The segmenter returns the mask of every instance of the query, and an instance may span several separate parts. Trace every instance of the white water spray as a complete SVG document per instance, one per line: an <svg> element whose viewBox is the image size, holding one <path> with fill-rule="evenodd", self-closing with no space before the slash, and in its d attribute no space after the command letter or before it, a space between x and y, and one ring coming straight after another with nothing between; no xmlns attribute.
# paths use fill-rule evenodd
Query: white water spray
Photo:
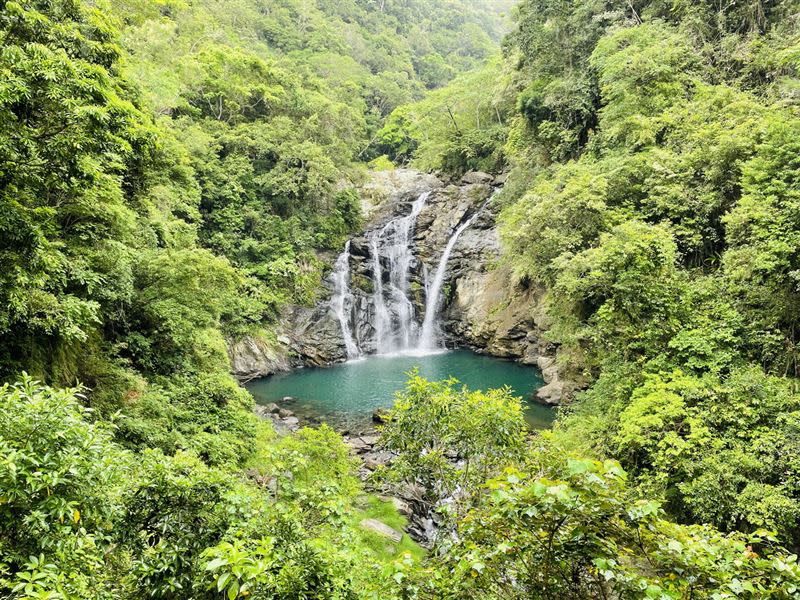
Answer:
<svg viewBox="0 0 800 600"><path fill-rule="evenodd" d="M409 214L391 220L370 238L372 259L373 281L374 326L376 337L376 350L378 354L390 353L409 349L415 340L417 327L414 317L414 306L409 297L410 281L410 267L414 258L411 247L416 220L431 192L425 192L414 201ZM383 262L388 269L388 280L384 287L384 273Z"/></svg>
<svg viewBox="0 0 800 600"><path fill-rule="evenodd" d="M350 325L353 297L349 290L349 284L350 270L349 266L350 256L350 241L348 241L343 252L339 256L335 263L333 273L334 293L329 304L339 322L348 360L360 357L361 353L353 337Z"/></svg>
<svg viewBox="0 0 800 600"><path fill-rule="evenodd" d="M440 338L441 330L438 319L438 314L441 308L442 300L441 294L449 260L453 250L461 234L475 221L482 211L481 209L457 227L447 244L441 257L432 282L428 288L426 296L426 303L424 319L418 345L419 350L433 350L440 347Z"/></svg>
<svg viewBox="0 0 800 600"><path fill-rule="evenodd" d="M378 355L411 354L431 354L442 350L439 316L444 299L442 291L451 255L462 233L471 226L482 212L483 207L457 226L448 240L432 279L426 265L421 265L426 303L424 317L420 326L410 292L412 263L415 259L412 249L416 221L430 194L425 191L412 204L409 214L392 219L368 237L372 271L372 312L371 317L375 340L375 350ZM348 287L349 278L350 242L337 260L333 275L334 291L330 306L340 323L344 345L349 359L361 357L361 352L352 332L354 298Z"/></svg>

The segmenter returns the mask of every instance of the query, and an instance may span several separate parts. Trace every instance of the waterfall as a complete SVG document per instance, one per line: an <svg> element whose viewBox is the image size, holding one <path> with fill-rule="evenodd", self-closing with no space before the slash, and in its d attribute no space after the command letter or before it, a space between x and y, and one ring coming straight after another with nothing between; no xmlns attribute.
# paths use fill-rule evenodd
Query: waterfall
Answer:
<svg viewBox="0 0 800 600"><path fill-rule="evenodd" d="M350 240L345 245L344 251L340 254L335 263L333 273L334 292L330 302L330 307L336 315L340 325L348 359L358 358L360 354L359 348L353 338L350 325L352 302L353 298L349 290L349 284L350 270L349 266L350 256Z"/></svg>
<svg viewBox="0 0 800 600"><path fill-rule="evenodd" d="M374 237L371 241L371 252L373 263L372 269L373 273L373 284L374 326L376 341L376 349L378 353L381 353L386 331L391 326L390 317L383 296L383 289L382 270L379 251L378 240Z"/></svg>
<svg viewBox="0 0 800 600"><path fill-rule="evenodd" d="M413 252L414 232L417 218L425 206L431 192L424 192L413 201L409 214L392 218L381 228L367 234L368 250L372 274L372 310L363 312L356 321L370 320L374 334L376 353L385 355L400 352L428 352L440 349L441 328L438 317L443 304L442 291L451 254L462 233L474 223L483 208L461 222L451 235L432 276L426 264L422 264L422 276L426 303L424 317L420 326L411 293L412 266L416 260ZM336 261L333 276L334 292L329 306L338 319L348 359L361 357L360 348L351 328L355 300L349 289L350 269L350 241Z"/></svg>
<svg viewBox="0 0 800 600"><path fill-rule="evenodd" d="M450 238L439 261L433 280L427 289L425 313L418 345L420 350L430 350L438 348L439 342L440 328L437 318L442 302L441 293L449 259L452 252L460 236L477 218L481 214L482 208L458 226Z"/></svg>
<svg viewBox="0 0 800 600"><path fill-rule="evenodd" d="M383 228L372 235L370 241L373 266L373 304L375 313L374 326L376 337L376 351L380 354L409 349L416 340L417 325L414 318L414 307L409 297L410 279L410 267L414 258L412 250L413 234L415 223L431 192L425 192L414 201L408 215L392 219ZM388 272L388 280L384 287L384 262Z"/></svg>

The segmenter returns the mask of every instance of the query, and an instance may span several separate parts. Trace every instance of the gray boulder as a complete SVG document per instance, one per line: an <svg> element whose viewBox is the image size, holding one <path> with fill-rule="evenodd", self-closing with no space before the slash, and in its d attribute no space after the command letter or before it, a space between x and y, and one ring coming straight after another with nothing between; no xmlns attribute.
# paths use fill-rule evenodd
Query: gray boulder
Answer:
<svg viewBox="0 0 800 600"><path fill-rule="evenodd" d="M398 544L402 540L403 534L380 521L371 518L369 519L365 519L360 522L360 525L362 529L372 532L389 539Z"/></svg>
<svg viewBox="0 0 800 600"><path fill-rule="evenodd" d="M461 182L468 185L475 184L486 184L490 183L494 180L493 176L487 173L483 172L476 171L474 172L469 172L463 175L461 179Z"/></svg>

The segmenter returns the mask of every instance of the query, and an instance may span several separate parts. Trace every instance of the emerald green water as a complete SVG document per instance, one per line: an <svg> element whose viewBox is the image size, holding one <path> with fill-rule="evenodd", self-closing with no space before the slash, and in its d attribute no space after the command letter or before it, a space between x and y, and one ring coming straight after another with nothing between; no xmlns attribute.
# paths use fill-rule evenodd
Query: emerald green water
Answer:
<svg viewBox="0 0 800 600"><path fill-rule="evenodd" d="M373 410L392 406L395 391L402 389L410 369L418 368L420 375L430 380L441 380L452 376L472 389L483 390L508 386L524 401L526 419L531 427L539 429L550 427L554 418L554 410L531 400L536 390L544 384L541 375L536 368L460 349L421 356L406 355L376 356L323 368L307 368L252 381L246 387L260 404L274 403L292 410L298 417L317 419L340 429L358 430L369 428Z"/></svg>

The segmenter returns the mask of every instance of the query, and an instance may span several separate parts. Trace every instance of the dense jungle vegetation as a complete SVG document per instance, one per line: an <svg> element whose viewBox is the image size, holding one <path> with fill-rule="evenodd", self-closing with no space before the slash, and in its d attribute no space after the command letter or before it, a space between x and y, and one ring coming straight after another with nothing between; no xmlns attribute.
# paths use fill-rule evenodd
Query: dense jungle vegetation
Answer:
<svg viewBox="0 0 800 600"><path fill-rule="evenodd" d="M506 22L512 2L485 0L19 0L0 3L0 379L0 569L0 598L254 599L800 598L800 408L798 346L800 306L800 8L795 1L522 0ZM252 413L252 398L230 377L226 343L247 334L268 339L283 304L313 299L324 268L316 253L339 248L362 221L356 186L368 165L387 166L392 161L457 175L473 169L511 172L500 201L505 260L519 284L540 290L562 367L585 385L549 434L528 436L519 401L502 390L480 393L411 376L382 438L400 457L381 477L385 485L416 485L427 502L456 494L447 518L458 533L427 554L407 538L395 546L357 526L368 515L402 526L394 507L366 493L341 437L325 426L282 438Z"/></svg>

